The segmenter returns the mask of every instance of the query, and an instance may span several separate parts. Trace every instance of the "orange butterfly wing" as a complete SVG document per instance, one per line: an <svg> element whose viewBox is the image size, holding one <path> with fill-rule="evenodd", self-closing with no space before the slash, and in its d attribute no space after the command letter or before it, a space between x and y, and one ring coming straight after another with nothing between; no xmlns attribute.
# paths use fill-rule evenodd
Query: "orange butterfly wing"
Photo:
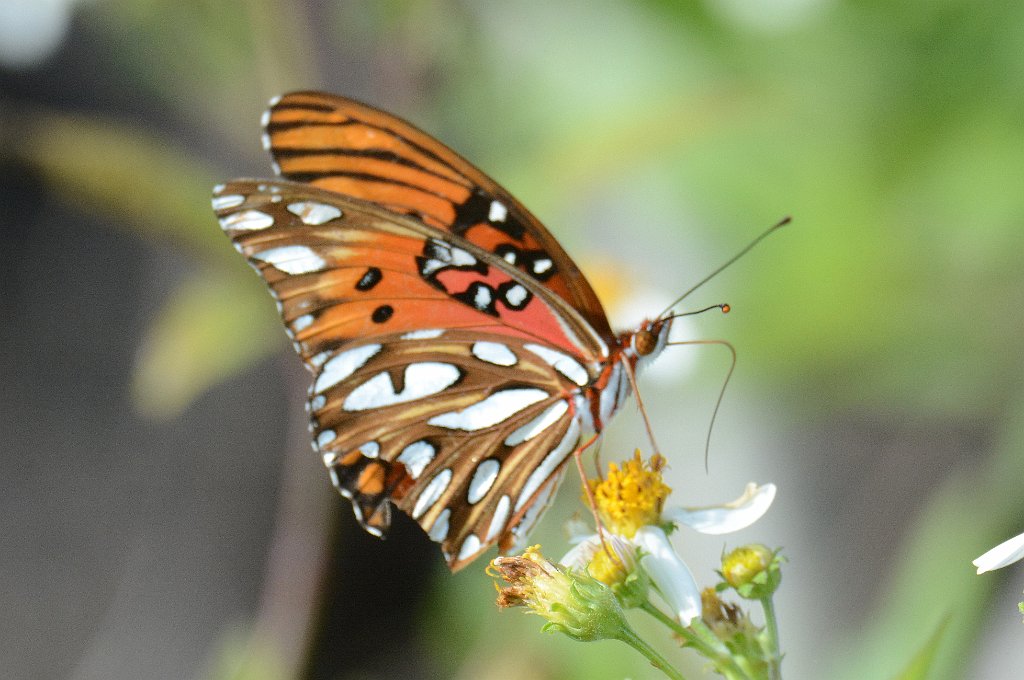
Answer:
<svg viewBox="0 0 1024 680"><path fill-rule="evenodd" d="M605 361L592 329L575 317L562 299L526 278L507 262L458 237L405 216L307 185L282 181L237 180L217 188L212 202L221 224L237 248L268 283L298 352L316 375L309 398L316 443L340 491L351 499L358 518L368 530L380 534L389 525L391 501L413 517L442 548L451 567L458 570L497 541L506 548L521 540L546 503L581 437L586 405L578 391L597 378ZM479 305L482 280L494 294L510 283L531 295Z"/></svg>
<svg viewBox="0 0 1024 680"><path fill-rule="evenodd" d="M395 212L413 215L428 224L456 234L503 259L565 300L607 343L614 338L602 306L584 276L554 238L532 214L499 185L452 150L405 121L374 108L346 98L317 92L296 92L274 101L264 120L264 144L270 149L281 176L382 205Z"/></svg>

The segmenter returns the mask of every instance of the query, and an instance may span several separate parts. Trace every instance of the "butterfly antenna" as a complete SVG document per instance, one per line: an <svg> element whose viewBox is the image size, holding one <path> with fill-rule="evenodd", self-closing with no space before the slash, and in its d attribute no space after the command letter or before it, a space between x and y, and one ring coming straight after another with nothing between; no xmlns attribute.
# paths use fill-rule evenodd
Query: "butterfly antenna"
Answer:
<svg viewBox="0 0 1024 680"><path fill-rule="evenodd" d="M701 314L714 309L719 309L726 314L731 311L731 306L727 303L719 303L697 310L686 312L678 312L667 316L659 317L666 320Z"/></svg>
<svg viewBox="0 0 1024 680"><path fill-rule="evenodd" d="M726 340L690 340L688 341L681 341L666 343L669 345L720 345L725 347L731 352L731 363L718 396L709 425L705 446L705 472L709 472L709 460L710 442L711 436L724 395L727 387L733 374L737 361L737 353L734 346Z"/></svg>
<svg viewBox="0 0 1024 680"><path fill-rule="evenodd" d="M791 222L791 217L787 216L763 232L733 256L685 292L669 305L659 314L658 318L662 317L666 314L676 305L747 253L774 231Z"/></svg>

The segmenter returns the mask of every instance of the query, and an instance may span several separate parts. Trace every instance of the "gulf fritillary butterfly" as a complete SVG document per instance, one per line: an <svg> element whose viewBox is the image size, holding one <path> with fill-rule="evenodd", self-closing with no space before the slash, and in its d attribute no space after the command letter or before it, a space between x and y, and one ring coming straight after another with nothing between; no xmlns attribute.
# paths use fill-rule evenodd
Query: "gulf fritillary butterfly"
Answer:
<svg viewBox="0 0 1024 680"><path fill-rule="evenodd" d="M496 542L503 553L520 547L562 479L569 458L599 434L630 394L630 373L659 354L666 344L672 316L664 316L617 336L588 281L544 226L499 185L443 144L394 116L343 97L302 91L273 100L263 119L263 143L272 155L279 180L237 180L215 187L212 203L222 228L269 286L295 348L314 375L308 402L314 441L337 489L352 502L356 517L367 531L380 536L389 527L392 504L411 516L441 548L452 571L465 566Z"/></svg>

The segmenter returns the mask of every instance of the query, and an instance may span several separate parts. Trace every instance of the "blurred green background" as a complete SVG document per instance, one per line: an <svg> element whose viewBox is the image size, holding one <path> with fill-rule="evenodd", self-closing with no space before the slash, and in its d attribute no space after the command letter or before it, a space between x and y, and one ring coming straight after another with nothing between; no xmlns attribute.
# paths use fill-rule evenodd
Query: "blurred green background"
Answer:
<svg viewBox="0 0 1024 680"><path fill-rule="evenodd" d="M1010 679L1024 667L1020 614L1024 568L975 577L970 560L1024 528L1024 359L1024 5L1013 2L824 0L593 0L589 2L337 1L4 0L0 14L0 490L0 652L4 677L94 679L655 678L640 658L618 643L584 645L539 633L540 619L497 610L482 564L451 577L434 546L404 517L384 543L362 533L309 448L302 402L308 380L278 324L271 299L221 234L209 207L210 186L233 177L271 175L257 125L267 98L289 90L317 88L361 99L408 119L457 149L511 190L546 223L603 291L617 326L653 313L786 213L795 222L699 291L687 304L731 303L734 313L694 319L690 338L729 338L740 360L714 429L708 474L702 446L729 357L720 348L674 348L641 382L669 461L675 501L692 506L733 498L748 480L777 482L780 496L764 521L726 540L680 532L678 544L700 583L710 584L721 549L754 540L783 547L789 559L778 599L787 678L893 678L946 619L932 678ZM635 409L627 409L608 433L602 456L620 460L645 441ZM555 557L564 545L560 525L579 505L571 480L536 534ZM692 678L704 669L684 652L672 653Z"/></svg>

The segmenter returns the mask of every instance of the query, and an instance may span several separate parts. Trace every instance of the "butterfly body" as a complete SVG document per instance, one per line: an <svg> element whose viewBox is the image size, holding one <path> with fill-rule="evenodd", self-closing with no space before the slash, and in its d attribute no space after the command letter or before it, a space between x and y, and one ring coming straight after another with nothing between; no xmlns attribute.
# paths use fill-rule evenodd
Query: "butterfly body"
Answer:
<svg viewBox="0 0 1024 680"><path fill-rule="evenodd" d="M503 189L449 149L403 121L354 101L318 93L295 93L274 102L264 121L265 141L284 180L235 180L216 188L212 206L235 247L268 283L295 348L314 375L308 403L315 443L339 491L351 500L357 517L367 530L381 536L390 522L391 504L410 515L442 548L450 567L458 570L496 542L503 551L521 544L553 494L573 453L603 429L631 392L628 374L659 354L667 339L671 318L649 321L635 331L614 335L587 280L543 226Z"/></svg>

